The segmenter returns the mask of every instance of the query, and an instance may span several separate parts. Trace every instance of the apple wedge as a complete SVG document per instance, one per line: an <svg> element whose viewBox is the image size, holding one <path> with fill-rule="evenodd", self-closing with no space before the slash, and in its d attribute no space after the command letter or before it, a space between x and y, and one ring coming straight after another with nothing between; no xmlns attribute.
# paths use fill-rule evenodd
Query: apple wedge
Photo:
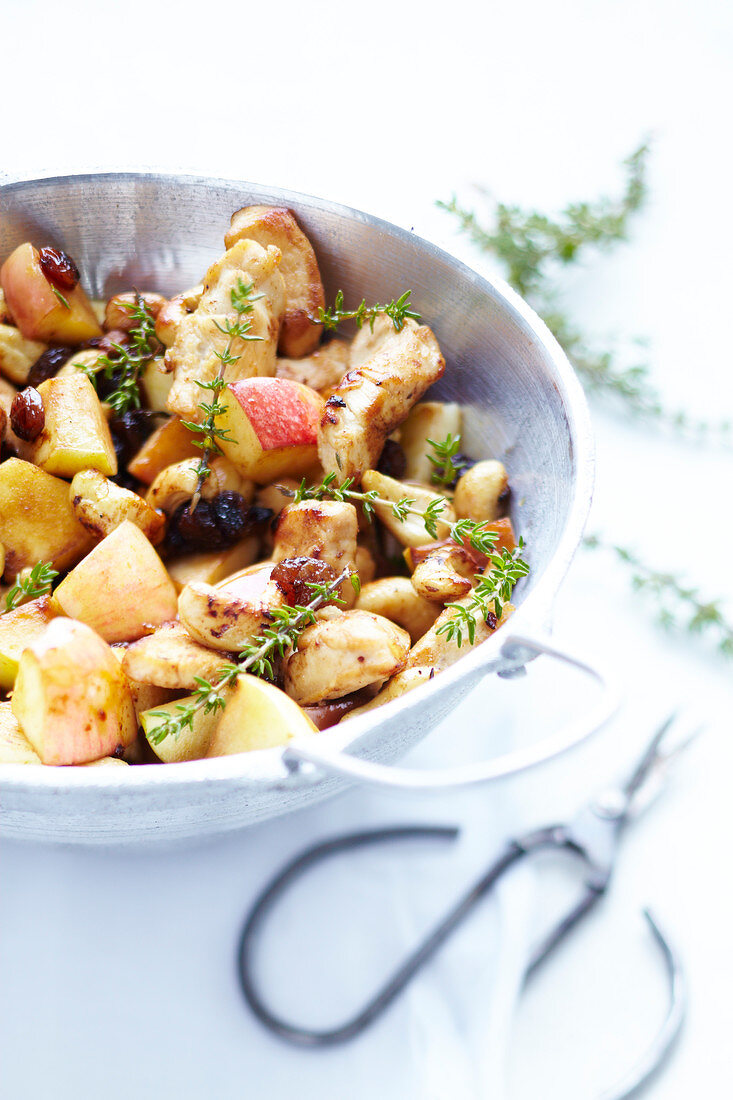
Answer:
<svg viewBox="0 0 733 1100"><path fill-rule="evenodd" d="M88 378L79 370L72 374L48 379L38 386L38 392L43 402L45 421L43 429L33 442L22 442L19 447L20 456L54 475L72 479L80 471L94 469L105 475L114 476L117 472L117 461L107 421L97 394Z"/></svg>
<svg viewBox="0 0 733 1100"><path fill-rule="evenodd" d="M18 721L12 712L11 702L0 703L0 764L41 764L40 758L20 728Z"/></svg>
<svg viewBox="0 0 733 1100"><path fill-rule="evenodd" d="M75 565L92 546L94 540L75 517L69 499L69 484L32 464L17 458L10 458L0 464L0 532L6 555L5 577L13 580L23 568L35 565L39 560L51 563L55 569L60 571Z"/></svg>
<svg viewBox="0 0 733 1100"><path fill-rule="evenodd" d="M68 345L83 344L103 334L88 298L80 284L57 295L41 267L38 250L29 242L18 246L0 268L0 282L8 305L19 330L28 339Z"/></svg>
<svg viewBox="0 0 733 1100"><path fill-rule="evenodd" d="M109 646L86 624L58 617L49 624L42 636L25 649L21 657L12 700L12 711L24 733L44 764L60 765L85 763L110 755L132 743L137 738L137 721L128 685L120 664Z"/></svg>
<svg viewBox="0 0 733 1100"><path fill-rule="evenodd" d="M53 601L61 612L92 627L108 642L133 641L148 633L150 628L175 618L177 613L177 597L176 590L160 558L140 529L129 521L125 521L100 543L72 570L55 591Z"/></svg>
<svg viewBox="0 0 733 1100"><path fill-rule="evenodd" d="M182 730L176 738L172 733L156 744L153 733L165 720L158 712L170 715L174 718L178 716L178 707L188 705L195 701L194 696L187 696L174 701L165 703L140 714L140 722L151 749L163 763L173 763L204 758L212 741L214 733L222 714L221 710L205 713L203 708L195 713L192 726Z"/></svg>
<svg viewBox="0 0 733 1100"><path fill-rule="evenodd" d="M167 467L185 460L200 457L200 451L194 444L195 436L183 423L179 417L173 416L151 434L134 457L128 464L128 470L130 474L147 485L152 485L158 475Z"/></svg>
<svg viewBox="0 0 733 1100"><path fill-rule="evenodd" d="M7 691L12 689L17 674L20 657L24 649L38 639L55 616L49 596L44 596L24 604L0 615L0 689Z"/></svg>
<svg viewBox="0 0 733 1100"><path fill-rule="evenodd" d="M257 677L245 673L240 675L218 720L206 756L214 757L274 747L283 744L296 737L317 732L317 727L305 713L302 708L277 687Z"/></svg>
<svg viewBox="0 0 733 1100"><path fill-rule="evenodd" d="M317 438L319 425L325 410L325 403L320 394L301 383L279 378L254 377L230 383L220 398L225 410L219 418L219 426L229 436L220 440L223 451L239 470L259 484L267 484L284 475L302 475L317 462Z"/></svg>

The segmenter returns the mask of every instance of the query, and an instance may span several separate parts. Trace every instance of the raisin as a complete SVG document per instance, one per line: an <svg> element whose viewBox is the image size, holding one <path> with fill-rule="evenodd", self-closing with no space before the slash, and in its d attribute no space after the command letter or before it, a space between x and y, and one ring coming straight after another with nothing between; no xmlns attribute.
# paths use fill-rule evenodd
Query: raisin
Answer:
<svg viewBox="0 0 733 1100"><path fill-rule="evenodd" d="M387 439L384 445L377 467L378 471L386 476L399 480L404 476L407 466L405 453L400 444L393 440Z"/></svg>
<svg viewBox="0 0 733 1100"><path fill-rule="evenodd" d="M73 259L61 250L51 247L44 247L39 250L39 264L48 281L60 290L72 291L80 281L80 273Z"/></svg>
<svg viewBox="0 0 733 1100"><path fill-rule="evenodd" d="M41 396L35 388L29 386L14 397L11 407L11 425L16 435L21 439L27 442L31 442L39 436L45 425L45 412Z"/></svg>
<svg viewBox="0 0 733 1100"><path fill-rule="evenodd" d="M205 500L200 500L192 514L189 501L176 514L176 524L179 534L186 543L205 549L216 549L222 545L222 537L216 522L215 514L210 502Z"/></svg>
<svg viewBox="0 0 733 1100"><path fill-rule="evenodd" d="M37 359L30 370L27 382L29 386L36 387L49 378L54 376L57 372L73 354L73 349L66 347L50 347Z"/></svg>
<svg viewBox="0 0 733 1100"><path fill-rule="evenodd" d="M241 495L233 491L224 491L213 498L212 505L216 524L224 537L229 540L234 541L243 536L250 528L250 509L245 500Z"/></svg>
<svg viewBox="0 0 733 1100"><path fill-rule="evenodd" d="M156 427L158 414L146 409L134 409L110 420L109 425L115 449L118 459L118 469L124 469L149 436ZM100 385L100 399L103 400L102 389Z"/></svg>
<svg viewBox="0 0 733 1100"><path fill-rule="evenodd" d="M312 590L308 587L309 583L328 584L335 580L337 575L331 566L321 560L303 556L283 560L274 566L271 577L283 594L288 604L292 606L308 604L314 597Z"/></svg>

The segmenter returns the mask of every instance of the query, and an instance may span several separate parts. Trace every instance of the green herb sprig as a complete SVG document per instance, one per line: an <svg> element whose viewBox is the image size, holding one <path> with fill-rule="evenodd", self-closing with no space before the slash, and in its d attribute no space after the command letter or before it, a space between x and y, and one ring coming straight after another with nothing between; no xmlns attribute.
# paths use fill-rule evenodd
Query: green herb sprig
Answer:
<svg viewBox="0 0 733 1100"><path fill-rule="evenodd" d="M497 533L487 529L486 524L468 519L460 519L451 524L441 516L448 504L445 497L437 496L431 500L425 509L415 508L416 500L406 496L395 502L380 498L376 490L360 491L353 488L355 478L349 477L339 484L334 473L329 473L318 486L308 487L304 478L296 491L280 486L280 491L285 495L291 497L296 504L306 500L319 500L352 501L361 504L366 519L371 521L375 513L375 504L387 507L398 522L403 523L409 514L418 518L423 522L430 539L438 539L438 522L445 523L449 529L448 537L463 546L469 545L479 553L487 556L491 554L498 537Z"/></svg>
<svg viewBox="0 0 733 1100"><path fill-rule="evenodd" d="M498 554L492 554L488 559L492 567L489 573L476 576L477 584L466 603L457 602L447 606L451 616L436 629L436 634L444 634L449 641L455 641L456 647L461 648L466 634L470 645L474 645L477 619L481 618L495 629L518 581L529 574L529 566L520 556L524 544L522 538L512 551L505 548Z"/></svg>
<svg viewBox="0 0 733 1100"><path fill-rule="evenodd" d="M237 662L222 667L213 682L199 677L195 678L197 687L192 702L177 705L175 715L165 711L151 711L151 716L162 720L147 736L151 744L157 745L169 736L178 737L187 727L192 729L195 716L200 710L207 714L226 707L226 691L232 687L241 674L248 673L270 680L274 679L273 661L276 656L283 657L289 647L296 648L299 637L306 627L316 622L315 611L325 604L344 604L338 594L342 582L351 575L348 567L332 582L326 585L308 582L308 586L315 595L307 605L286 606L271 609L268 613L273 625L263 629L240 653Z"/></svg>
<svg viewBox="0 0 733 1100"><path fill-rule="evenodd" d="M610 553L631 569L631 588L637 592L644 592L657 602L656 619L667 630L682 629L697 635L705 635L713 639L717 649L724 657L733 658L733 623L726 618L722 599L705 600L700 594L698 587L686 583L682 577L670 572L656 570L643 561L636 552L626 547L605 541L597 535L589 535L584 540L584 546L591 550L602 549Z"/></svg>
<svg viewBox="0 0 733 1100"><path fill-rule="evenodd" d="M462 206L455 197L436 204L455 218L460 228L479 249L500 259L510 283L536 309L563 347L589 392L614 398L640 418L651 420L686 435L730 443L731 423L726 419L719 423L690 417L684 410L668 409L652 380L652 365L644 360L627 365L614 350L598 349L561 307L553 277L558 269L575 263L589 247L607 249L628 238L632 217L643 205L647 195L646 170L650 146L646 141L624 161L627 175L625 190L619 199L604 197L594 202L569 203L556 218L514 205L495 203L492 225L485 225L475 212Z"/></svg>
<svg viewBox="0 0 733 1100"><path fill-rule="evenodd" d="M428 438L426 443L433 449L433 454L428 454L427 458L434 468L431 475L431 483L449 488L453 486L467 465L458 452L461 440L460 434L453 436L449 433L443 441L437 441Z"/></svg>
<svg viewBox="0 0 733 1100"><path fill-rule="evenodd" d="M203 422L183 421L184 426L201 438L194 439L194 445L204 451L196 468L197 482L190 506L190 513L194 511L199 500L204 483L210 475L210 460L212 456L223 454L218 441L233 439L228 431L217 426L217 419L226 409L219 399L222 392L227 386L224 376L227 368L237 362L242 356L233 354L234 341L238 339L249 342L259 341L263 338L251 334L251 316L255 304L263 296L253 294L254 287L252 283L245 283L240 276L230 292L230 299L232 307L237 316L235 320L227 319L223 325L215 321L216 328L229 338L223 351L214 353L220 362L215 378L207 382L195 381L198 386L212 395L212 401L201 401L198 406L204 415Z"/></svg>
<svg viewBox="0 0 733 1100"><path fill-rule="evenodd" d="M54 284L49 283L49 287L59 302L65 309L70 310L71 306L67 298L62 294L58 288L53 285Z"/></svg>
<svg viewBox="0 0 733 1100"><path fill-rule="evenodd" d="M344 293L340 290L336 294L334 307L319 307L315 322L323 325L325 333L335 331L343 321L354 320L359 330L368 322L372 331L377 316L382 313L387 315L392 321L396 332L401 331L407 319L420 320L420 314L413 310L410 303L411 289L386 304L367 306L364 298L355 310L344 310Z"/></svg>
<svg viewBox="0 0 733 1100"><path fill-rule="evenodd" d="M45 595L50 591L53 583L59 573L53 569L50 563L39 561L32 568L27 576L18 578L15 583L6 594L5 601L5 611L11 611L26 601L35 599Z"/></svg>
<svg viewBox="0 0 733 1100"><path fill-rule="evenodd" d="M135 290L135 303L119 302L136 324L129 330L129 346L112 343L113 354L100 356L98 362L108 380L116 379L116 389L104 399L118 417L131 409L141 408L141 400L139 384L140 377L150 362L161 351L161 345L155 334L155 319L141 295ZM98 371L96 365L92 367L79 366L96 388Z"/></svg>

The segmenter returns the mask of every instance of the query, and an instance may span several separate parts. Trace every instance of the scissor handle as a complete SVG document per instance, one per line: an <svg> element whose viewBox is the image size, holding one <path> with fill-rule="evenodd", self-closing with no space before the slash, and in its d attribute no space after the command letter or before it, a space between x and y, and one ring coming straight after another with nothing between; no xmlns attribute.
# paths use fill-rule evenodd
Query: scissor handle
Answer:
<svg viewBox="0 0 733 1100"><path fill-rule="evenodd" d="M580 658L539 635L521 634L507 634L500 651L501 656L517 668L534 656L545 655L583 672L597 682L601 690L599 698L589 712L573 721L561 730L529 746L493 758L485 762L429 771L414 770L375 763L347 753L332 745L324 738L310 737L290 742L283 755L283 762L294 771L308 765L373 787L404 792L438 791L471 786L496 780L525 771L562 754L579 745L604 725L618 708L619 696L604 673Z"/></svg>

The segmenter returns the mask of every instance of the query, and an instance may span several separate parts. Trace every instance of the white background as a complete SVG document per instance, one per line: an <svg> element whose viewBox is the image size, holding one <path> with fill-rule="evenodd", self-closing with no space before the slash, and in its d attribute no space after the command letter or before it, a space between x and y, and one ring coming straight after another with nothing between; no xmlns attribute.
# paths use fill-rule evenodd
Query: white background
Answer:
<svg viewBox="0 0 733 1100"><path fill-rule="evenodd" d="M400 4L159 5L130 0L123 6L0 0L3 66L2 168L14 177L87 166L167 165L276 184L337 199L414 229L479 266L484 265L433 202L483 183L500 199L549 207L621 186L620 161L647 134L653 135L649 207L634 223L633 240L609 257L591 257L566 280L574 313L599 335L648 336L658 382L671 404L711 418L733 414L730 337L731 175L729 125L733 29L729 7L720 3L610 2ZM260 881L305 841L360 822L410 816L409 810L355 795L327 808L188 851L147 856L2 845L0 1089L1 1097L280 1097L473 1097L487 1094L481 1051L496 1060L507 1020L491 1019L481 978L499 925L474 926L375 1033L357 1045L325 1056L283 1050L246 1022L233 982L232 955L241 912ZM512 1029L508 1095L556 1100L594 1096L641 1049L663 1007L662 975L637 913L650 903L685 956L691 988L690 1017L674 1061L647 1094L657 1100L726 1095L731 1083L729 1054L731 766L731 669L704 643L664 636L650 622L648 602L630 593L625 572L608 558L582 553L563 588L556 615L557 637L597 657L623 681L627 702L623 714L591 747L503 790L434 807L440 818L489 822L480 843L468 844L452 877L446 855L420 854L411 864L412 911L386 902L377 911L385 926L335 983L299 945L304 927L319 958L328 947L318 934L324 901L336 924L374 911L370 891L393 879L395 900L405 896L399 857L370 858L365 871L303 900L303 910L280 928L302 1016L332 1018L358 1001L359 973L397 952L389 929L423 927L464 874L477 873L503 835L568 814L632 758L654 720L681 701L710 716L709 730L676 769L668 791L627 838L612 897L525 997ZM684 571L708 596L731 595L731 454L665 439L595 405L599 472L591 527L639 549L658 567ZM573 687L537 663L523 683L487 683L414 757L437 762L476 749L466 731L538 731L569 713Z"/></svg>

